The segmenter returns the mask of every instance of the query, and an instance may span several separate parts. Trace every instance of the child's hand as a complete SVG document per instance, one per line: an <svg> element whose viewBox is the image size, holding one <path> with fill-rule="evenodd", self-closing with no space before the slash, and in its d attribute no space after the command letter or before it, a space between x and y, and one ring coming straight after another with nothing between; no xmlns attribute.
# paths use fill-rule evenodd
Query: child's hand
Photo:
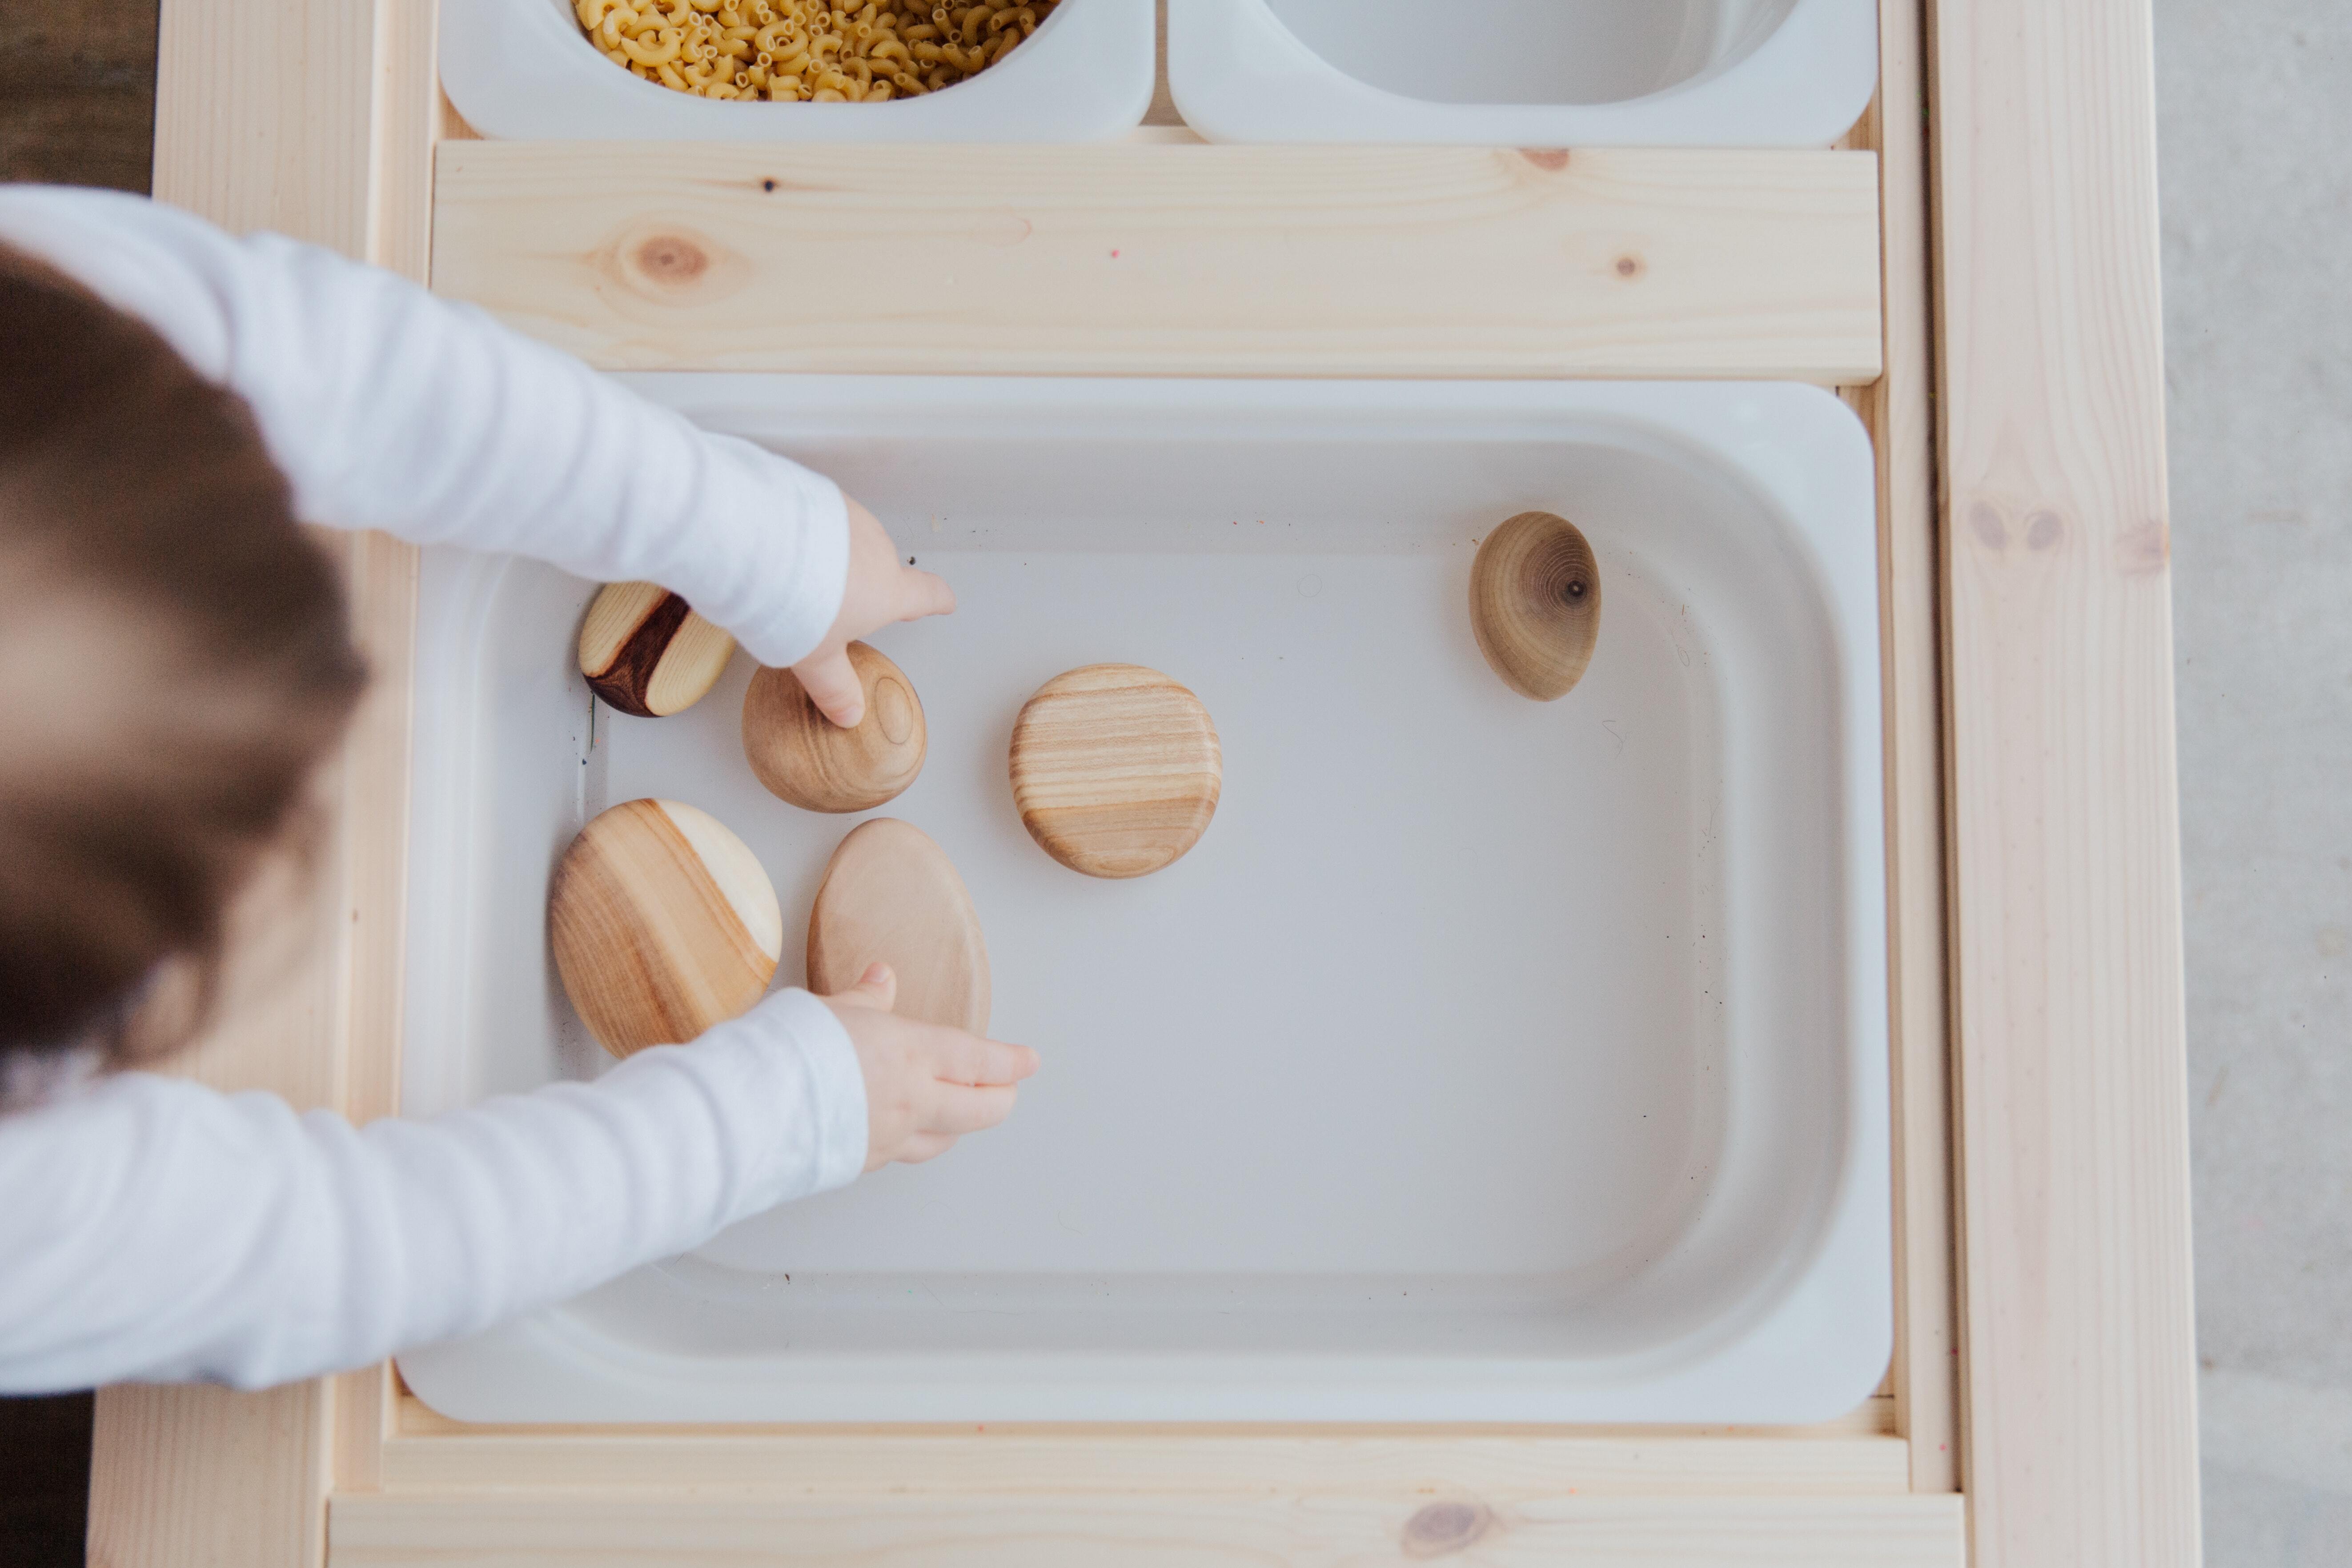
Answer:
<svg viewBox="0 0 2352 1568"><path fill-rule="evenodd" d="M865 694L845 652L847 645L888 624L952 612L955 595L938 575L908 567L875 516L856 500L847 500L849 524L849 563L844 600L835 620L820 647L792 668L815 706L838 726L854 727L863 717Z"/></svg>
<svg viewBox="0 0 2352 1568"><path fill-rule="evenodd" d="M1037 1055L1029 1047L987 1040L961 1030L894 1016L896 980L887 964L871 965L856 987L825 999L848 1032L864 1072L869 1116L869 1144L865 1169L869 1172L895 1160L912 1163L929 1160L952 1146L959 1135L996 1126L1012 1111L1016 1091L1013 1085L1037 1069Z"/></svg>

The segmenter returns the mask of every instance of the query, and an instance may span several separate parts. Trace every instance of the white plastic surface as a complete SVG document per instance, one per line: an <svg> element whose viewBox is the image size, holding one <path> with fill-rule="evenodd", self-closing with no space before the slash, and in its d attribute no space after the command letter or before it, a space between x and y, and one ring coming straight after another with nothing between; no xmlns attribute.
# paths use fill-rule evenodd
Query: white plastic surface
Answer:
<svg viewBox="0 0 2352 1568"><path fill-rule="evenodd" d="M672 375L633 378L654 397L831 471L960 591L957 615L878 634L926 704L929 764L887 813L922 826L958 862L994 960L995 1031L1045 1055L1011 1124L949 1154L745 1223L699 1252L480 1338L401 1358L410 1386L437 1409L470 1420L1480 1420L1796 1422L1849 1410L1882 1376L1892 1335L1874 480L1867 438L1830 395L1796 385L1107 382ZM428 552L421 607L404 1107L415 1115L605 1065L560 995L543 931L547 874L576 826L609 802L659 794L708 808L758 851L783 897L789 984L821 868L856 817L804 814L765 795L739 752L744 658L696 710L646 721L592 709L570 650L593 586L533 563ZM1012 808L1005 747L1020 703L1057 670L1103 659L1153 665L1192 686L1219 726L1225 790L1213 826L1185 859L1134 882L1086 879L1038 852ZM1465 616L1474 540L1524 508L1557 510L1586 529L1604 571L1601 635L1586 679L1556 704L1516 697L1481 662Z"/></svg>
<svg viewBox="0 0 2352 1568"><path fill-rule="evenodd" d="M1866 107L1877 80L1876 0L1458 0L1434 6L1423 0L1168 0L1167 68L1171 92L1186 121L1215 142L1442 143L1555 148L1607 145L1825 146L1847 132Z"/></svg>
<svg viewBox="0 0 2352 1568"><path fill-rule="evenodd" d="M936 93L877 104L713 101L641 80L606 58L584 37L566 0L442 0L438 58L442 86L458 111L479 134L496 139L1016 142L1089 141L1118 136L1141 121L1155 89L1156 48L1154 0L1066 0L1032 37L978 76Z"/></svg>

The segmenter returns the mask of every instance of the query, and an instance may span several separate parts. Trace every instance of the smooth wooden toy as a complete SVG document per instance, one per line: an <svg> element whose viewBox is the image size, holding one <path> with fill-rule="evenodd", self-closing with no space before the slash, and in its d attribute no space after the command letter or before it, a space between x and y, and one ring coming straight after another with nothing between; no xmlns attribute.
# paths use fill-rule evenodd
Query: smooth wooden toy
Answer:
<svg viewBox="0 0 2352 1568"><path fill-rule="evenodd" d="M847 989L877 961L889 963L897 975L897 1012L902 1016L984 1034L991 1011L991 981L984 939L969 891L950 858L929 837L903 820L880 817L859 825L845 837L831 858L812 910L806 943L809 986L823 995Z"/></svg>
<svg viewBox="0 0 2352 1568"><path fill-rule="evenodd" d="M609 584L594 597L583 625L577 649L581 669L597 696L619 710L641 717L666 717L688 708L706 695L723 671L736 647L734 637L692 611L682 597L650 583Z"/></svg>
<svg viewBox="0 0 2352 1568"><path fill-rule="evenodd" d="M1135 665L1104 664L1077 668L1054 678L1028 700L1015 722L1009 769L1016 807L1031 837L1058 862L1092 877L1124 879L1157 871L1185 854L1205 831L1221 796L1222 758L1218 737L1206 710L1192 692L1160 672Z"/></svg>
<svg viewBox="0 0 2352 1568"><path fill-rule="evenodd" d="M898 796L919 776L926 755L927 731L923 711L911 682L891 660L864 642L850 643L846 651L865 689L866 711L858 725L845 730L824 717L790 670L762 667L753 678L746 695L742 717L742 746L752 770L770 791L785 801L815 812L845 813L872 809Z"/></svg>
<svg viewBox="0 0 2352 1568"><path fill-rule="evenodd" d="M614 1055L625 1057L648 1046L689 1041L712 1026L745 1012L763 995L779 961L783 928L778 898L762 867L739 837L705 812L672 800L637 799L614 806L590 821L567 848L554 873L550 900L550 927L556 963L567 994L593 1034Z"/></svg>
<svg viewBox="0 0 2352 1568"><path fill-rule="evenodd" d="M1594 554L1580 530L1552 513L1532 511L1517 514L1498 526L1482 543L1473 564L1469 608L1476 643L1490 667L1511 689L1532 700L1551 700L1566 694L1582 678L1596 644L1601 615L1601 584Z"/></svg>

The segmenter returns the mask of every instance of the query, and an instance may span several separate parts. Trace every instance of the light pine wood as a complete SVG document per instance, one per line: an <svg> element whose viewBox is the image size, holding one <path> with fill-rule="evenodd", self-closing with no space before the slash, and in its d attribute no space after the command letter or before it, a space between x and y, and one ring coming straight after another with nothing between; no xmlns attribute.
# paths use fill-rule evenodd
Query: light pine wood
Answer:
<svg viewBox="0 0 2352 1568"><path fill-rule="evenodd" d="M1097 1568L1104 1564L1300 1565L1454 1560L1501 1568L1961 1568L1963 1546L1959 1504L1954 1497L1755 1498L1549 1497L1500 1505L1466 1496L1264 1495L1076 1497L1049 1493L1011 1496L794 1500L735 1496L414 1496L337 1499L331 1517L337 1562L348 1568L402 1568L461 1560L478 1568L755 1568L887 1563L896 1568Z"/></svg>
<svg viewBox="0 0 2352 1568"><path fill-rule="evenodd" d="M665 717L682 711L700 700L722 674L736 647L733 637L693 611L683 597L650 583L615 583L604 587L589 605L578 640L577 652L582 673L598 697L622 711L642 717Z"/></svg>
<svg viewBox="0 0 2352 1568"><path fill-rule="evenodd" d="M991 977L983 933L966 885L945 852L922 831L898 819L878 818L861 824L845 836L828 863L810 916L806 942L807 974L811 989L826 995L851 988L877 962L889 964L897 979L895 1011L903 1016L985 1034L992 1006Z"/></svg>
<svg viewBox="0 0 2352 1568"><path fill-rule="evenodd" d="M707 813L676 801L639 799L611 807L584 826L561 858L551 883L549 923L552 951L567 995L593 1034L613 1055L624 1057L653 1045L683 1043L749 1009L765 992L780 958L782 924L777 896L762 867L740 838Z"/></svg>
<svg viewBox="0 0 2352 1568"><path fill-rule="evenodd" d="M1534 700L1555 700L1575 687L1588 666L1598 637L1601 611L1601 578L1592 550L1581 531L1551 512L1518 513L1494 528L1479 546L1471 573L1468 611L1476 643L1491 669L1515 691Z"/></svg>
<svg viewBox="0 0 2352 1568"><path fill-rule="evenodd" d="M1232 147L1126 142L1092 146L763 147L747 144L551 144L451 141L439 148L434 279L437 290L485 305L516 326L612 368L858 372L1216 374L1777 376L1832 383L1870 381L1879 371L1877 189L1869 153ZM824 279L823 310L777 312L761 301L804 293L807 277Z"/></svg>
<svg viewBox="0 0 2352 1568"><path fill-rule="evenodd" d="M857 725L845 730L818 710L797 678L788 670L763 667L755 674L747 690L741 718L742 744L747 760L762 784L782 800L814 812L848 813L877 808L905 791L919 773L927 752L927 724L912 681L887 658L864 642L853 642L846 652L861 684L866 709Z"/></svg>
<svg viewBox="0 0 2352 1568"><path fill-rule="evenodd" d="M1880 489L1882 633L1897 1271L1896 1346L1891 1381L1916 1491L1958 1489L1957 1271L1951 1182L1952 1139L1948 1023L1939 552L1936 500L1924 14L1922 0L1881 0L1882 87L1859 132L1879 153L1885 237L1885 374L1859 395L1858 407L1876 443Z"/></svg>
<svg viewBox="0 0 2352 1568"><path fill-rule="evenodd" d="M1159 671L1134 665L1102 663L1068 671L1046 682L1022 708L1013 731L1009 766L1014 803L1026 830L1055 860L1091 877L1125 879L1160 870L1189 851L1209 826L1222 792L1222 758L1217 735L1206 710L1190 690Z"/></svg>
<svg viewBox="0 0 2352 1568"><path fill-rule="evenodd" d="M2149 9L2147 0L1979 0L1937 8L1938 215L1948 699L1963 1239L1967 1481L1979 1568L2180 1568L2200 1551L2163 383Z"/></svg>

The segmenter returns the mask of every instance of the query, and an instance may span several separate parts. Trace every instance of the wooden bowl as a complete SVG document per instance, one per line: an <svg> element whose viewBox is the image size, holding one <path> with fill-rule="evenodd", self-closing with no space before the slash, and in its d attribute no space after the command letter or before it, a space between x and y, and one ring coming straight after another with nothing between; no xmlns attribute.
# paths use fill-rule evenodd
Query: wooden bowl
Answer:
<svg viewBox="0 0 2352 1568"><path fill-rule="evenodd" d="M714 1025L744 1013L764 994L780 958L783 927L777 895L756 857L731 831L698 808L671 801L639 798L613 807L591 821L567 848L553 875L549 920L554 954L566 993L593 1034L613 1055L624 1057L649 1046L689 1041Z"/></svg>
<svg viewBox="0 0 2352 1568"><path fill-rule="evenodd" d="M1073 669L1048 681L1024 706L1014 726L1009 766L1016 807L1031 837L1056 860L1088 876L1109 879L1136 878L1163 868L1186 853L1204 832L1217 806L1223 782L1219 739L1204 707L1190 690L1158 671L1134 665L1105 664Z"/></svg>
<svg viewBox="0 0 2352 1568"><path fill-rule="evenodd" d="M1595 556L1580 530L1555 514L1529 510L1508 519L1484 540L1474 563L1470 591L1470 617L1478 646L1490 667L1511 689L1532 700L1551 700L1567 694L1583 676L1596 644L1601 615L1601 584Z"/></svg>
<svg viewBox="0 0 2352 1568"><path fill-rule="evenodd" d="M807 969L811 989L826 995L853 986L874 962L887 963L897 973L897 1014L984 1034L991 1011L991 983L985 943L969 892L950 859L929 837L903 820L878 818L859 825L845 837L831 858L812 910L807 939Z"/></svg>
<svg viewBox="0 0 2352 1568"><path fill-rule="evenodd" d="M622 711L643 717L667 716L686 710L705 696L726 668L736 646L733 637L693 612L682 597L649 583L615 583L604 587L592 603L582 627L577 649L582 672L598 697Z"/></svg>
<svg viewBox="0 0 2352 1568"><path fill-rule="evenodd" d="M849 644L847 655L863 685L866 712L858 724L846 730L834 723L814 706L797 679L787 669L762 668L754 676L746 695L741 725L744 752L754 773L774 795L806 809L835 814L869 810L894 799L919 776L926 755L927 731L922 707L911 682L892 661L865 642Z"/></svg>

